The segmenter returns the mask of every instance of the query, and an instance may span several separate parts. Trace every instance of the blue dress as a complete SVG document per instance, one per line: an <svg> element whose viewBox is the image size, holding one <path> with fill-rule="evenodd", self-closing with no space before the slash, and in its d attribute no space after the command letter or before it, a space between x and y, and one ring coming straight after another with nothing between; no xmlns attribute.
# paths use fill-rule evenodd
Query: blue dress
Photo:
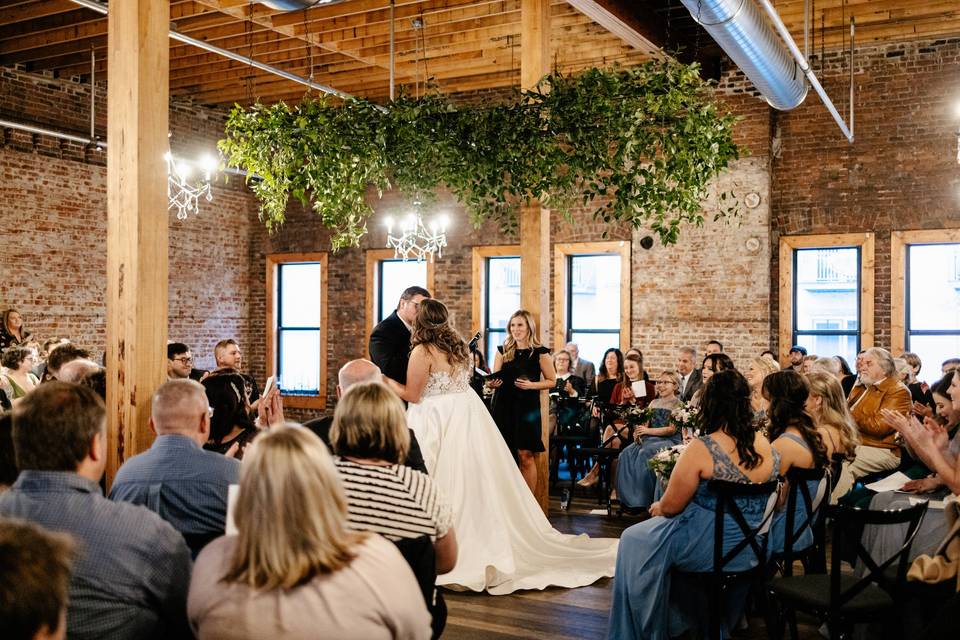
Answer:
<svg viewBox="0 0 960 640"><path fill-rule="evenodd" d="M768 535L768 555L784 553L786 524L786 508L776 512ZM798 491L794 519L794 533L799 532L801 526L807 518L806 507L801 495ZM801 551L811 546L814 540L812 526L808 525L793 546L793 552ZM811 497L814 501L813 507L817 506L818 489L823 482L825 487L826 478L818 481L811 480L806 482ZM791 433L784 433L781 437L788 438L801 445L809 451L809 447L803 438Z"/></svg>
<svg viewBox="0 0 960 640"><path fill-rule="evenodd" d="M683 442L679 428L674 435L665 437L655 436L644 436L640 444L633 443L623 449L618 459L616 487L618 500L624 505L635 508L648 507L656 500L655 493L658 482L655 474L648 466L648 460L660 451ZM674 402L672 407L656 406L659 400L652 402L653 413L649 426L655 428L668 427L671 412L680 402Z"/></svg>
<svg viewBox="0 0 960 640"><path fill-rule="evenodd" d="M673 517L655 517L626 529L622 535L616 565L612 606L607 637L611 640L639 638L646 640L666 640L672 635L679 635L691 624L680 611L680 599L671 596L671 568L687 571L710 571L713 561L713 540L715 497L708 489L706 480L702 479L692 500L681 513ZM700 438L708 448L714 463L714 479L745 483L751 482L708 434ZM750 525L757 526L762 519L769 499L764 496L737 498L737 503ZM730 571L744 570L756 566L757 561L749 546L727 566ZM742 540L742 533L732 518L726 520L724 539L727 551ZM772 450L773 466L769 480L775 480L779 470L779 452Z"/></svg>

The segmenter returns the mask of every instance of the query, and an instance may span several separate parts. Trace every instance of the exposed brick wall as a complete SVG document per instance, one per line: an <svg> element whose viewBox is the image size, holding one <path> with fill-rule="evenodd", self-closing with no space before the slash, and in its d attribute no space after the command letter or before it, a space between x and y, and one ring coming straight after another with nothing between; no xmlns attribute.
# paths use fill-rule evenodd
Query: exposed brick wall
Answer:
<svg viewBox="0 0 960 640"><path fill-rule="evenodd" d="M811 92L802 106L790 112L774 114L775 142L781 153L772 160L772 198L771 243L776 247L782 234L823 234L870 231L876 234L876 285L875 330L877 346L890 347L890 231L894 230L960 227L960 170L956 162L956 134L960 117L956 109L960 99L960 38L858 47L855 57L855 143L849 145L816 95ZM846 114L849 91L849 57L841 52L827 53L822 61L814 61L814 69L823 68L822 82L842 113ZM775 340L778 318L777 277L771 279L771 332ZM771 273L778 274L778 251L771 251Z"/></svg>
<svg viewBox="0 0 960 640"><path fill-rule="evenodd" d="M15 306L23 313L30 329L39 337L67 336L101 356L105 349L106 239L106 155L73 143L61 144L49 137L7 131L0 147L0 201L3 208L4 240L0 245L0 307ZM249 277L251 228L255 221L256 202L236 178L228 185L217 185L212 202L201 201L200 215L181 222L170 214L169 337L189 343L198 359L198 366L213 367L212 347L220 338L232 336L249 345ZM0 117L87 136L89 124L89 85L42 77L10 69L0 70ZM175 153L189 154L215 150L215 141L221 137L225 114L181 101L171 105L170 125ZM98 86L97 134L105 135L105 87Z"/></svg>

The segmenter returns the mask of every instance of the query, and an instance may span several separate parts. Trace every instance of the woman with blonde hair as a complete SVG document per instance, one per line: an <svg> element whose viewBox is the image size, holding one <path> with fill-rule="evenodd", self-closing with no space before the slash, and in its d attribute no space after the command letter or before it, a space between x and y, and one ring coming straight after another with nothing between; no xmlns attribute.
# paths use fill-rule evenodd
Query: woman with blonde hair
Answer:
<svg viewBox="0 0 960 640"><path fill-rule="evenodd" d="M846 402L841 385L836 377L824 371L815 371L805 376L809 387L809 394L806 404L806 409L814 419L824 441L828 443L831 454L839 455L849 460L854 457L856 448L860 441L858 430Z"/></svg>
<svg viewBox="0 0 960 640"><path fill-rule="evenodd" d="M546 451L541 434L540 391L552 388L555 384L556 374L549 350L540 343L532 315L524 310L518 310L509 318L507 339L498 348L492 371L502 373L502 379L491 382L497 389L490 409L507 445L517 457L521 474L532 493L537 489L537 471L534 454Z"/></svg>
<svg viewBox="0 0 960 640"><path fill-rule="evenodd" d="M755 427L761 430L766 429L768 402L762 394L763 383L766 377L780 370L779 364L773 359L761 356L750 360L745 375L751 390L750 402L754 417Z"/></svg>
<svg viewBox="0 0 960 640"><path fill-rule="evenodd" d="M469 385L472 368L463 339L458 337L449 320L446 307L436 300L422 301L414 325L414 345L407 372L407 385L388 382L408 403L407 420L421 447L426 467L454 509L453 521L458 543L458 554L455 569L437 578L437 584L500 595L523 589L542 589L548 586L581 587L613 574L618 540L565 535L554 530L524 480L489 411ZM528 335L526 345L514 341L514 359L521 357L515 352L524 346L531 349ZM524 337L514 322L510 335Z"/></svg>
<svg viewBox="0 0 960 640"><path fill-rule="evenodd" d="M258 438L243 461L235 518L239 534L217 538L200 553L194 568L187 606L189 619L198 639L316 638L319 630L331 637L355 639L426 639L431 637L430 617L414 575L396 547L380 536L349 532L344 493L332 459L322 442L311 431L298 427L280 427Z"/></svg>

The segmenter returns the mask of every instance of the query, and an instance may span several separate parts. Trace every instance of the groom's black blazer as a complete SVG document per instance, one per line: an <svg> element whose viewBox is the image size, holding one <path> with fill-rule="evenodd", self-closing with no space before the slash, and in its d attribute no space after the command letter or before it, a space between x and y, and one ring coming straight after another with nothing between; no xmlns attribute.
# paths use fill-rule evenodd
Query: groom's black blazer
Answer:
<svg viewBox="0 0 960 640"><path fill-rule="evenodd" d="M368 347L371 359L380 369L383 374L402 384L406 384L407 365L409 358L411 333L395 311L375 327L370 337Z"/></svg>

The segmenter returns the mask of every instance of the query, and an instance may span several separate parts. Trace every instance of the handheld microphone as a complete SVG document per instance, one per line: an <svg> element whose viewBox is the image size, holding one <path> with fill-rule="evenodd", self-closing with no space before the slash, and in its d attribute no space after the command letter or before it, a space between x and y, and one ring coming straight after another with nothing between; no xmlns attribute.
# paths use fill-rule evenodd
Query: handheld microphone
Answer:
<svg viewBox="0 0 960 640"><path fill-rule="evenodd" d="M477 346L483 335L482 330L476 332L476 333L469 342L468 348L471 352L477 350Z"/></svg>

